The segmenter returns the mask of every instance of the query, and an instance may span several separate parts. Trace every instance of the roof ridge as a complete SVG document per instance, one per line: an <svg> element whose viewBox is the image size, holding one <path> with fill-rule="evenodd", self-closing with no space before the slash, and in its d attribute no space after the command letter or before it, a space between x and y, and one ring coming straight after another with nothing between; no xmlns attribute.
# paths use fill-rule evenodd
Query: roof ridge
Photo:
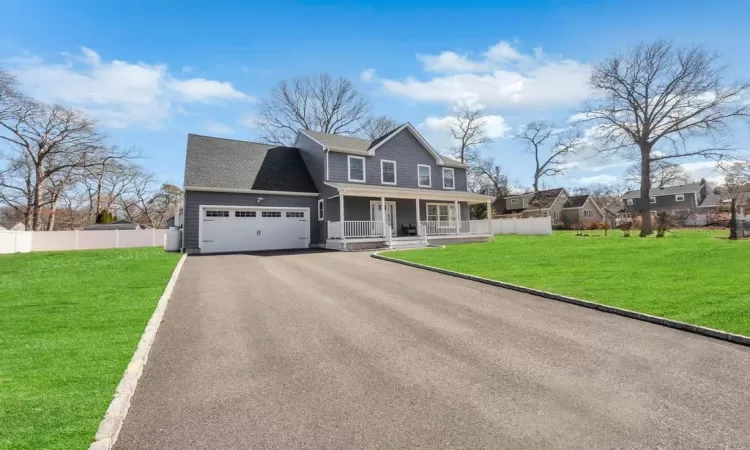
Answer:
<svg viewBox="0 0 750 450"><path fill-rule="evenodd" d="M273 144L269 143L264 143L253 141L244 140L229 138L214 136L205 135L194 133L188 133L188 136L194 136L213 139L217 139L231 141L251 144L262 145L273 147L294 148L297 148L284 145Z"/></svg>

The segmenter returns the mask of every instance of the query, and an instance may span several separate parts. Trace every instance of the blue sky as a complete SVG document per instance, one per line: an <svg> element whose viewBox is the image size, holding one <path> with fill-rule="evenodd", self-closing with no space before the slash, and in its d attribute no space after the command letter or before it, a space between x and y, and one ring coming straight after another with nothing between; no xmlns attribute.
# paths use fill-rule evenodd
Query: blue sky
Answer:
<svg viewBox="0 0 750 450"><path fill-rule="evenodd" d="M324 72L349 78L371 99L373 113L413 123L440 149L450 145L443 128L457 98L484 104L496 141L485 150L524 186L531 182L531 159L509 136L527 121L544 119L564 122L587 95L585 81L590 64L640 41L665 37L680 45L700 43L722 55L732 78L747 78L750 68L747 47L750 41L746 18L750 16L750 1L619 1L453 2L433 1L331 2L163 2L31 1L1 3L5 19L0 30L0 61L19 76L28 92L44 100L70 104L90 112L100 120L116 145L141 148L145 165L165 181L181 183L187 132L251 140L258 137L251 125L259 100L281 79ZM566 177L547 180L545 184L574 186L599 181L615 181L625 168L619 161L582 160ZM711 176L710 163L685 161L696 176ZM747 130L738 130L738 142L748 144Z"/></svg>

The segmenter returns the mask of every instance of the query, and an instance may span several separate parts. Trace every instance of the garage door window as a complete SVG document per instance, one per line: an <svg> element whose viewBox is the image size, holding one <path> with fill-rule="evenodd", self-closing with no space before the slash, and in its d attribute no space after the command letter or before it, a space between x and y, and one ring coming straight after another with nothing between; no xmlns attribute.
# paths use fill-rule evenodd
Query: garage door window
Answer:
<svg viewBox="0 0 750 450"><path fill-rule="evenodd" d="M254 211L235 211L235 217L242 218L252 218L256 217L256 212Z"/></svg>
<svg viewBox="0 0 750 450"><path fill-rule="evenodd" d="M279 211L263 211L262 213L262 217L265 218L280 218L281 216L281 212Z"/></svg>
<svg viewBox="0 0 750 450"><path fill-rule="evenodd" d="M289 218L304 218L304 212L300 211L296 211L298 212L286 212L286 217Z"/></svg>
<svg viewBox="0 0 750 450"><path fill-rule="evenodd" d="M206 211L205 213L206 217L229 217L229 211L228 211L207 210Z"/></svg>

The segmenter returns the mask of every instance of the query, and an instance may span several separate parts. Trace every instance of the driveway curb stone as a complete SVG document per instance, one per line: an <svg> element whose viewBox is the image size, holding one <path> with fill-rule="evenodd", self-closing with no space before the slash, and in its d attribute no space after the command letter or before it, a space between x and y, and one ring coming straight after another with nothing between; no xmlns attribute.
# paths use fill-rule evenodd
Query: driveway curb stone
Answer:
<svg viewBox="0 0 750 450"><path fill-rule="evenodd" d="M178 277L188 254L183 254L176 266L138 344L136 351L127 367L121 380L117 387L113 398L98 429L93 442L89 450L109 450L114 446L130 406L130 403L139 379L146 363L157 332Z"/></svg>
<svg viewBox="0 0 750 450"><path fill-rule="evenodd" d="M605 305L576 298L552 293L535 289L454 271L388 257L383 255L376 251L371 256L376 259L405 265L426 270L508 289L580 306L656 324L746 346L750 346L750 337L735 334L651 315Z"/></svg>

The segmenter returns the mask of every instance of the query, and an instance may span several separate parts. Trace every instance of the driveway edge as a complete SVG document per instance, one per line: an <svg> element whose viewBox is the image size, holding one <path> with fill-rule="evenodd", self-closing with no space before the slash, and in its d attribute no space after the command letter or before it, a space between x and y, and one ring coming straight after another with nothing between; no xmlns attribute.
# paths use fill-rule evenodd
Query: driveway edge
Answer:
<svg viewBox="0 0 750 450"><path fill-rule="evenodd" d="M494 280L477 276L397 259L381 255L379 251L370 256L377 259L405 265L486 284L543 297L549 299L563 302L618 315L697 334L746 346L750 346L750 337L735 334L665 318L601 304L576 298Z"/></svg>
<svg viewBox="0 0 750 450"><path fill-rule="evenodd" d="M168 303L179 275L186 259L188 254L183 254L176 266L137 346L136 350L123 375L117 387L113 398L98 429L93 442L90 446L89 450L109 450L114 446L130 406L131 400L137 384L147 360Z"/></svg>

